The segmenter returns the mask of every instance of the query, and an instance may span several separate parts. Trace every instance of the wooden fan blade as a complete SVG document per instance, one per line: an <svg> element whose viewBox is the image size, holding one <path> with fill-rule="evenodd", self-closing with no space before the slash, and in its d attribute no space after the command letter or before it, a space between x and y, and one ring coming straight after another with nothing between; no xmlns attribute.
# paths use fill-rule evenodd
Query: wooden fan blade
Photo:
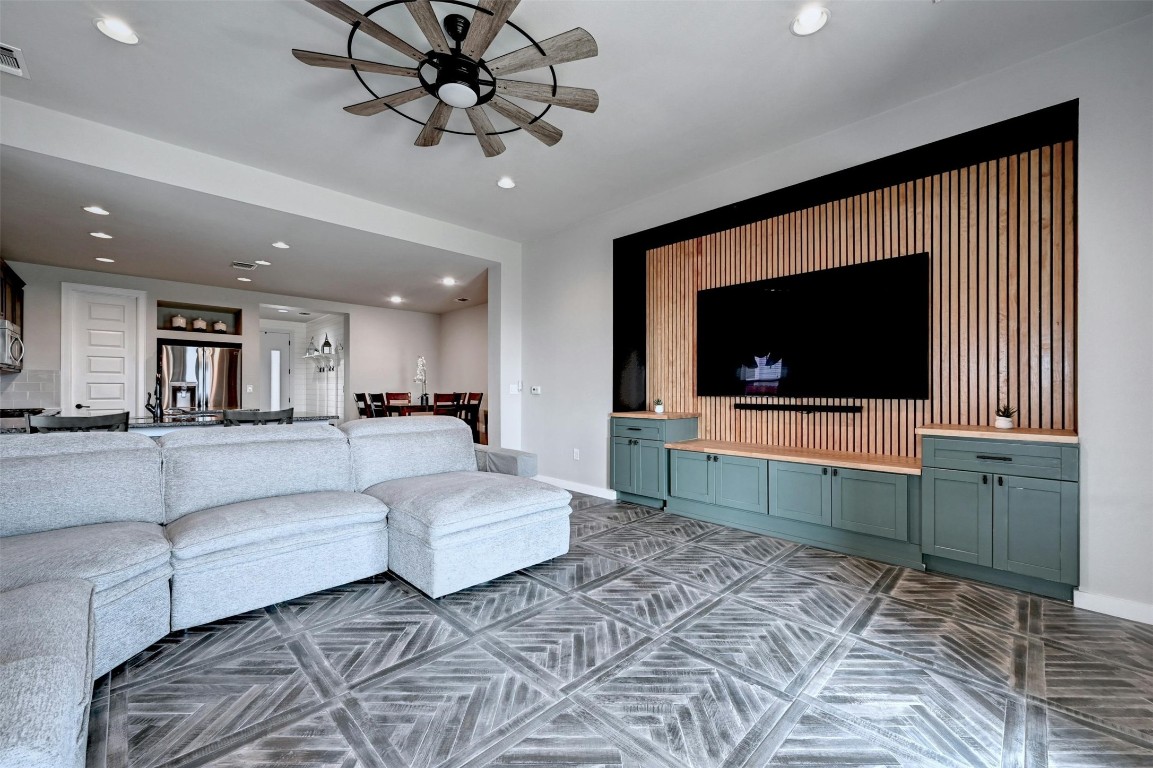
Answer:
<svg viewBox="0 0 1153 768"><path fill-rule="evenodd" d="M441 24L436 15L429 0L409 0L403 3L426 38L433 50L443 53L449 53L451 50Z"/></svg>
<svg viewBox="0 0 1153 768"><path fill-rule="evenodd" d="M371 116L384 111L390 107L396 107L423 97L430 95L423 87L419 87L345 107L345 111L361 116Z"/></svg>
<svg viewBox="0 0 1153 768"><path fill-rule="evenodd" d="M365 33L411 59L418 62L423 61L425 57L423 53L340 0L307 0L310 4L351 25L359 23L361 28Z"/></svg>
<svg viewBox="0 0 1153 768"><path fill-rule="evenodd" d="M474 12L468 33L461 47L463 53L473 59L479 59L487 49L518 5L520 0L481 0L478 4L481 9ZM492 11L491 15L482 11Z"/></svg>
<svg viewBox="0 0 1153 768"><path fill-rule="evenodd" d="M452 107L442 102L438 101L433 111L415 141L415 146L422 147L429 147L438 145L443 135L443 129L452 113Z"/></svg>
<svg viewBox="0 0 1153 768"><path fill-rule="evenodd" d="M548 146L553 146L561 140L563 133L560 129L542 120L533 121L534 115L500 96L496 96L488 103L493 109Z"/></svg>
<svg viewBox="0 0 1153 768"><path fill-rule="evenodd" d="M497 80L495 89L501 94L578 110L591 113L596 111L599 105L599 96L595 90L581 88L557 86L555 96L551 85L511 80Z"/></svg>
<svg viewBox="0 0 1153 768"><path fill-rule="evenodd" d="M300 61L306 64L320 67L350 69L353 65L360 71L386 74L409 77L417 77L417 69L397 66L341 56L294 49L291 53Z"/></svg>
<svg viewBox="0 0 1153 768"><path fill-rule="evenodd" d="M487 114L481 106L467 108L466 113L475 132L482 149L486 157L493 157L504 152L506 148L500 136L492 135L495 131Z"/></svg>
<svg viewBox="0 0 1153 768"><path fill-rule="evenodd" d="M591 35L582 28L577 28L542 41L540 45L547 53L543 57L534 46L527 46L488 62L489 69L498 77L543 67L594 57L598 54L597 44Z"/></svg>

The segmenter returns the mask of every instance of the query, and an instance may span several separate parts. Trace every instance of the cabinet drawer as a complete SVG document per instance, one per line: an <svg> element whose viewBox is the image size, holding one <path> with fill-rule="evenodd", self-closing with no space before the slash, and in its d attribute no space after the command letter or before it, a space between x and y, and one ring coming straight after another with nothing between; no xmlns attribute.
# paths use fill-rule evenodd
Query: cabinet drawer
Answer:
<svg viewBox="0 0 1153 768"><path fill-rule="evenodd" d="M993 473L1005 473L1021 477L1061 480L1078 480L1078 448L1074 446L992 440L925 437L923 441L923 466L937 468Z"/></svg>
<svg viewBox="0 0 1153 768"><path fill-rule="evenodd" d="M659 440L663 442L665 434L664 422L660 420L642 419L614 418L612 422L612 437L621 437L639 439Z"/></svg>

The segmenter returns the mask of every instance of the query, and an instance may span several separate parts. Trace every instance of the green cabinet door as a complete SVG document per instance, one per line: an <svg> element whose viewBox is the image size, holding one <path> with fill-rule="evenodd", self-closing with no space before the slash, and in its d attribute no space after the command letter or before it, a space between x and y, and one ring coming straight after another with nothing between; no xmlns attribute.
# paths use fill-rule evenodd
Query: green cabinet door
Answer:
<svg viewBox="0 0 1153 768"><path fill-rule="evenodd" d="M1078 507L1077 484L1055 480L997 475L993 493L994 498L993 535L994 568L1020 574L1072 584L1078 584Z"/></svg>
<svg viewBox="0 0 1153 768"><path fill-rule="evenodd" d="M770 515L785 518L829 526L831 522L831 489L829 468L815 465L769 461Z"/></svg>
<svg viewBox="0 0 1153 768"><path fill-rule="evenodd" d="M635 488L634 456L632 440L628 438L613 437L612 442L612 488L618 491L629 493L636 493Z"/></svg>
<svg viewBox="0 0 1153 768"><path fill-rule="evenodd" d="M682 451L674 450L669 452L670 458L670 496L707 503L714 503L714 475L711 461L708 454L691 451Z"/></svg>
<svg viewBox="0 0 1153 768"><path fill-rule="evenodd" d="M715 504L753 512L768 513L768 482L767 461L760 459L720 455L714 463L715 483Z"/></svg>
<svg viewBox="0 0 1153 768"><path fill-rule="evenodd" d="M928 554L989 567L993 566L993 475L986 473L929 468L922 471L922 552Z"/></svg>
<svg viewBox="0 0 1153 768"><path fill-rule="evenodd" d="M839 468L832 468L832 525L837 528L904 541L908 541L908 479L907 475Z"/></svg>
<svg viewBox="0 0 1153 768"><path fill-rule="evenodd" d="M656 441L642 440L637 440L633 446L634 482L634 494L642 496L663 499L665 495L665 469L663 465L665 450L662 443Z"/></svg>

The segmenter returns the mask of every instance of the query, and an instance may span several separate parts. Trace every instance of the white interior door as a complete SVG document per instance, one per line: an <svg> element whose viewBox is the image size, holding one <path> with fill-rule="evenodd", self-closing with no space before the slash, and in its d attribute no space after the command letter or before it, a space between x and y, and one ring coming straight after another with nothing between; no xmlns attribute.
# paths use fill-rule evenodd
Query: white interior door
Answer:
<svg viewBox="0 0 1153 768"><path fill-rule="evenodd" d="M142 296L134 292L106 291L94 287L65 285L62 306L64 314L62 349L64 353L62 381L66 378L71 381L62 391L61 415L95 415L127 411L136 416L138 395L140 326L139 313L142 307Z"/></svg>
<svg viewBox="0 0 1153 768"><path fill-rule="evenodd" d="M290 332L263 331L262 344L262 379L263 399L268 410L279 410L293 407L291 371L292 361L291 336Z"/></svg>

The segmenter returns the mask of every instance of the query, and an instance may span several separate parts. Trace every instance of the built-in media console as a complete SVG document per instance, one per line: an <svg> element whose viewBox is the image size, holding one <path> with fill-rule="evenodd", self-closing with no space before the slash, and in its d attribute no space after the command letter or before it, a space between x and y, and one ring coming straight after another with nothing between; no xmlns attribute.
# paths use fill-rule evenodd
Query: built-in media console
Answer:
<svg viewBox="0 0 1153 768"><path fill-rule="evenodd" d="M1076 434L1060 430L1013 430L933 425L917 429L923 440L923 459L698 440L696 413L658 414L644 412L612 414L612 484L623 499L659 507L685 516L908 567L938 571L1067 600L1078 581L1078 447Z"/></svg>

